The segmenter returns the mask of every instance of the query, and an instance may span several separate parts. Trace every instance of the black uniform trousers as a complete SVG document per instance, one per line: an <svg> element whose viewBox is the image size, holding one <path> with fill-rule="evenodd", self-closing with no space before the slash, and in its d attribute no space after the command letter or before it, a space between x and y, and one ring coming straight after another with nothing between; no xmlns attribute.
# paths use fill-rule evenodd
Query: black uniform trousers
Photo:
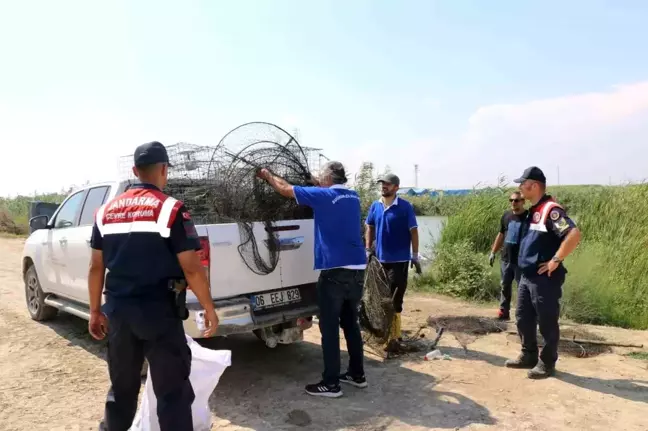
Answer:
<svg viewBox="0 0 648 431"><path fill-rule="evenodd" d="M195 397L189 378L191 366L191 352L186 341L182 321L174 315L172 302L161 300L123 304L113 304L105 309L108 320L108 364L111 383L105 406L104 428L108 431L127 431L132 424L137 410L137 404L141 381L141 370L145 356L149 364L152 383L157 402L157 414L161 431L193 431L191 406Z"/></svg>
<svg viewBox="0 0 648 431"><path fill-rule="evenodd" d="M514 280L519 287L521 275L521 272L516 262L512 262L503 260L501 262L501 280L500 309L508 313L510 309L512 297L512 286Z"/></svg>
<svg viewBox="0 0 648 431"><path fill-rule="evenodd" d="M549 367L554 367L558 357L560 301L562 294L562 286L565 280L566 272L563 267L559 267L549 277L546 273L541 275L537 274L530 275L522 274L518 288L516 316L518 332L522 342L522 353L534 357L538 357L537 334L536 329L538 325L545 344L540 354L540 360Z"/></svg>
<svg viewBox="0 0 648 431"><path fill-rule="evenodd" d="M401 313L403 309L404 296L407 288L408 276L408 269L410 262L406 261L407 262L402 262L382 263L382 266L385 271L393 299L394 309L396 313Z"/></svg>

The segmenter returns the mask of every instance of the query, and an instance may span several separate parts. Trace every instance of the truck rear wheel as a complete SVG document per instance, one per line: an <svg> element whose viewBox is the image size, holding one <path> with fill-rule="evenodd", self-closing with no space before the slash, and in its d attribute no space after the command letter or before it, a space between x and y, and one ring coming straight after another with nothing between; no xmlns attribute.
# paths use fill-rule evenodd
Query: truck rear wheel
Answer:
<svg viewBox="0 0 648 431"><path fill-rule="evenodd" d="M41 288L41 286L34 266L32 263L27 270L24 277L26 301L28 311L32 319L36 321L45 321L53 318L58 314L58 309L45 304L45 295Z"/></svg>

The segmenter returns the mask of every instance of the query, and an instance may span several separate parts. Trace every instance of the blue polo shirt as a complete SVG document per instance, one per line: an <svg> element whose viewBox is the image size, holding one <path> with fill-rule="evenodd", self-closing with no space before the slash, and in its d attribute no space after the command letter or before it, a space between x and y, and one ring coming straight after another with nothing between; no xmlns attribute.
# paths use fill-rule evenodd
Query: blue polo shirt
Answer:
<svg viewBox="0 0 648 431"><path fill-rule="evenodd" d="M294 186L293 188L297 204L312 207L314 214L314 270L324 270L336 268L361 269L366 268L366 257L362 238L361 225L361 213L360 200L357 193L342 185L335 185L328 188L320 187L308 187Z"/></svg>
<svg viewBox="0 0 648 431"><path fill-rule="evenodd" d="M396 197L392 204L387 208L380 199L371 205L367 216L366 224L370 226L375 226L375 231L376 237L375 242L376 256L378 260L384 263L403 262L411 260L411 229L418 227L413 207L409 202L403 199Z"/></svg>

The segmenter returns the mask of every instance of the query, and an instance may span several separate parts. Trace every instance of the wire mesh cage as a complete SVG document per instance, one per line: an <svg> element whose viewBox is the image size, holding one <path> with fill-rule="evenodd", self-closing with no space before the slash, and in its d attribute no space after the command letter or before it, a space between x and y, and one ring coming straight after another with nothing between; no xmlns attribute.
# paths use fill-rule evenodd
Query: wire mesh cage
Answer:
<svg viewBox="0 0 648 431"><path fill-rule="evenodd" d="M170 165L165 193L182 201L191 213L196 224L238 223L241 236L239 252L250 269L259 274L271 273L277 265L279 252L272 225L279 220L313 219L312 210L280 195L256 175L259 168L266 168L291 184L305 186L309 185L312 177L307 156L295 138L278 126L268 123L253 122L241 125L227 133L216 146L201 146L182 142L167 147ZM270 259L264 259L260 256L257 241L253 233L253 225L256 221L265 224ZM133 161L132 156L122 156L120 160L120 176L124 179L136 180L132 170Z"/></svg>

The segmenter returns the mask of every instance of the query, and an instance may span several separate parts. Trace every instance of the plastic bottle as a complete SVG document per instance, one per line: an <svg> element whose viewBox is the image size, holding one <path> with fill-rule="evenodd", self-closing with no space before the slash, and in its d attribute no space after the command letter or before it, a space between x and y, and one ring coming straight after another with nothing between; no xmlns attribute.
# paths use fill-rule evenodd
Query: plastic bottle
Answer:
<svg viewBox="0 0 648 431"><path fill-rule="evenodd" d="M206 325L203 311L197 312L195 318L197 327L200 332L202 332L206 330Z"/></svg>
<svg viewBox="0 0 648 431"><path fill-rule="evenodd" d="M441 352L437 349L427 353L424 357L424 360L428 361L436 359L441 359L443 356Z"/></svg>

